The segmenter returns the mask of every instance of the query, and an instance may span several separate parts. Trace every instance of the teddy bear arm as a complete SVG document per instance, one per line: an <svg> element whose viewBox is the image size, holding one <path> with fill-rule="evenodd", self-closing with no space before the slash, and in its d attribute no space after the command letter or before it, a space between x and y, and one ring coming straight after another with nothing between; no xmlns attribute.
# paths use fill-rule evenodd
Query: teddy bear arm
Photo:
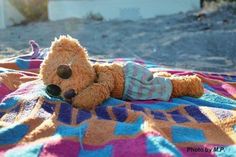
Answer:
<svg viewBox="0 0 236 157"><path fill-rule="evenodd" d="M103 72L98 74L98 78L96 83L94 83L84 90L78 95L74 98L73 105L76 107L80 107L88 110L93 108L97 105L102 103L102 102L108 98L109 98L110 94L114 87L114 79L112 75L108 72Z"/></svg>

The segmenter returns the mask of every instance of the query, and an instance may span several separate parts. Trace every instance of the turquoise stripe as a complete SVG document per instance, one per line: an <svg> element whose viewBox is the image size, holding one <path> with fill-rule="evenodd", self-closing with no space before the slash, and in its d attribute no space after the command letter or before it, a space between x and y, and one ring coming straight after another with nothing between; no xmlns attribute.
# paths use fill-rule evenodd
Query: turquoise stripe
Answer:
<svg viewBox="0 0 236 157"><path fill-rule="evenodd" d="M111 98L109 98L102 103L101 106L115 106L123 104L125 104L125 101L122 101L122 100L110 97Z"/></svg>
<svg viewBox="0 0 236 157"><path fill-rule="evenodd" d="M142 127L141 129L143 122L144 124L144 118L141 116L139 116L136 120L135 122L131 123L121 122L117 122L114 130L114 135L119 136L124 136L122 135L129 136L133 136L137 134L141 131Z"/></svg>
<svg viewBox="0 0 236 157"><path fill-rule="evenodd" d="M5 153L7 154L3 155L6 157L38 157L40 154L41 150L43 146L43 144L37 144L39 145L34 145L26 146L22 148L23 147L18 147L11 149Z"/></svg>
<svg viewBox="0 0 236 157"><path fill-rule="evenodd" d="M128 63L124 66L125 78L125 87L123 97L122 99L125 100L127 99L127 86L131 85L130 84L130 79L127 79L127 75L129 71L130 67L129 65L128 67L129 63Z"/></svg>
<svg viewBox="0 0 236 157"><path fill-rule="evenodd" d="M163 137L161 136L157 136L149 135L146 140L147 150L148 154L152 154L154 155L159 153L162 154L160 153L166 154L170 154L170 156L180 157L182 156L180 152L176 147L176 146L171 143Z"/></svg>
<svg viewBox="0 0 236 157"><path fill-rule="evenodd" d="M138 104L139 106L147 109L154 110L162 110L167 111L175 108L179 106L182 106L183 104L174 103L166 102L156 102L158 103L154 103L150 105L151 104L144 104L146 103L142 104Z"/></svg>
<svg viewBox="0 0 236 157"><path fill-rule="evenodd" d="M140 87L138 83L136 82L137 80L135 78L139 79L139 77L137 76L142 75L139 70L141 70L136 66L132 66L132 71L134 77L136 77L132 79L131 82L129 89L129 90L134 92L131 93L133 97L138 97L138 91Z"/></svg>
<svg viewBox="0 0 236 157"><path fill-rule="evenodd" d="M65 137L69 137L74 136L80 138L80 140L84 138L83 137L85 134L88 127L88 123L84 123L80 125L79 125L75 127L76 126L62 125L58 126L56 131L55 134L57 136Z"/></svg>
<svg viewBox="0 0 236 157"><path fill-rule="evenodd" d="M139 87L138 93L139 91L138 96L138 97L142 98L143 93L142 95L143 91L144 88L142 87L143 86ZM143 81L147 78L145 78L145 74L142 76L141 76L141 80ZM141 75L141 74L143 73L138 73Z"/></svg>
<svg viewBox="0 0 236 157"><path fill-rule="evenodd" d="M8 127L5 127L0 129L0 146L6 145L9 144L14 144L21 140L28 132L29 127L28 125L20 124L16 124Z"/></svg>
<svg viewBox="0 0 236 157"><path fill-rule="evenodd" d="M16 106L19 100L19 98L17 97L12 97L7 99L1 103L0 104L0 110L6 110L11 108L15 106L15 104Z"/></svg>
<svg viewBox="0 0 236 157"><path fill-rule="evenodd" d="M179 126L172 126L171 129L172 139L174 143L178 143L195 142L195 143L199 142L203 143L207 141L206 137L205 136L204 131L201 129L192 128Z"/></svg>
<svg viewBox="0 0 236 157"><path fill-rule="evenodd" d="M24 70L25 69L29 69L30 61L28 60L26 60L18 58L16 60L16 64L19 68L20 69Z"/></svg>
<svg viewBox="0 0 236 157"><path fill-rule="evenodd" d="M149 71L147 70L149 69L140 69L140 75L142 75L145 77L141 77L139 84L141 85L139 85L140 87L138 88L142 90L137 91L141 93L135 98L141 98L142 100L146 99L150 90L150 88L147 88L147 86L149 83L147 80L152 78L150 77L153 77L151 72ZM143 83L147 85L145 86L143 84Z"/></svg>

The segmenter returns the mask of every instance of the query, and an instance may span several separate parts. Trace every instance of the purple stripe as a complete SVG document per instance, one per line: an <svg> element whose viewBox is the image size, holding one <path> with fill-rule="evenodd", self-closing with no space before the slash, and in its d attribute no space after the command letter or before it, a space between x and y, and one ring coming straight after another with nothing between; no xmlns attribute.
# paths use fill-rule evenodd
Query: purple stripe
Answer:
<svg viewBox="0 0 236 157"><path fill-rule="evenodd" d="M67 157L65 156L72 157L77 157L79 153L80 146L79 142L74 141L66 139L62 139L60 140L48 140L44 145L41 151L39 156L41 157L46 156L50 156Z"/></svg>
<svg viewBox="0 0 236 157"><path fill-rule="evenodd" d="M141 97L142 95L143 87L141 85L138 90L138 97ZM145 82L146 77L146 73L145 72L142 76L141 81L144 82Z"/></svg>
<svg viewBox="0 0 236 157"><path fill-rule="evenodd" d="M39 68L41 63L42 63L42 60L31 60L29 64L29 69L38 69Z"/></svg>
<svg viewBox="0 0 236 157"><path fill-rule="evenodd" d="M153 93L156 91L156 87L152 85L151 89L150 89L148 94L148 98L152 98L153 97Z"/></svg>
<svg viewBox="0 0 236 157"><path fill-rule="evenodd" d="M11 92L11 91L8 87L1 83L0 84L0 92L1 90L0 95L0 101L2 101L2 100L5 96Z"/></svg>
<svg viewBox="0 0 236 157"><path fill-rule="evenodd" d="M128 88L128 91L126 92L133 91L133 87L136 85L134 81L134 79L132 79ZM137 66L132 66L135 68L131 70L133 70L133 76L137 76L138 69ZM131 94L133 93L128 93L130 94L127 93L128 95Z"/></svg>

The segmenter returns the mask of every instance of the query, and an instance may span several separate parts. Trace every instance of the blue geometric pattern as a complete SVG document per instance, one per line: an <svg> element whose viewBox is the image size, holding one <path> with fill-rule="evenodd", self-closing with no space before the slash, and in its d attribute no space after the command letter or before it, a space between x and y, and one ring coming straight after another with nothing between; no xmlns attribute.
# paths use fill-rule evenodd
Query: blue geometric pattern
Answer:
<svg viewBox="0 0 236 157"><path fill-rule="evenodd" d="M200 111L198 107L194 106L186 106L185 109L190 116L191 116L200 123L205 123L212 122L208 119L210 118L208 118Z"/></svg>
<svg viewBox="0 0 236 157"><path fill-rule="evenodd" d="M29 127L28 125L20 124L14 124L16 125L12 125L8 127L1 128L0 131L0 146L3 145L9 144L13 144L19 141L20 140L25 136L28 131Z"/></svg>
<svg viewBox="0 0 236 157"><path fill-rule="evenodd" d="M4 112L0 112L0 118L6 113Z"/></svg>
<svg viewBox="0 0 236 157"><path fill-rule="evenodd" d="M60 112L59 110L58 120L67 124L70 124L71 122L72 105L65 103L61 103Z"/></svg>
<svg viewBox="0 0 236 157"><path fill-rule="evenodd" d="M109 98L102 103L101 106L116 106L124 103L126 101L124 101L117 99L110 97L112 98Z"/></svg>
<svg viewBox="0 0 236 157"><path fill-rule="evenodd" d="M124 108L113 107L112 109L113 113L115 116L117 121L121 122L125 121L128 116L127 112L128 111Z"/></svg>
<svg viewBox="0 0 236 157"><path fill-rule="evenodd" d="M144 112L144 110L145 108L135 104L131 104L131 109L135 111L140 111Z"/></svg>
<svg viewBox="0 0 236 157"><path fill-rule="evenodd" d="M150 136L147 136L146 144L147 146L147 150L148 154L156 154L160 153L169 154L173 156L178 157L182 156L181 154L176 147L163 137L161 136L148 135Z"/></svg>
<svg viewBox="0 0 236 157"><path fill-rule="evenodd" d="M145 108L145 109L156 110L165 110L163 111L169 110L175 108L179 106L181 106L181 104L174 103L164 102L157 102L155 103L151 104L153 105L142 103L143 104L138 104L139 106Z"/></svg>
<svg viewBox="0 0 236 157"><path fill-rule="evenodd" d="M17 148L7 151L5 155L3 156L8 157L38 157L40 153L43 146L43 144L37 144L39 145L35 145L21 148Z"/></svg>
<svg viewBox="0 0 236 157"><path fill-rule="evenodd" d="M13 107L14 106L18 103L18 97L13 97L6 99L4 102L0 103L0 110L6 110Z"/></svg>
<svg viewBox="0 0 236 157"><path fill-rule="evenodd" d="M79 110L77 116L77 122L76 123L78 124L82 122L87 119L88 119L93 115L89 112L84 110Z"/></svg>
<svg viewBox="0 0 236 157"><path fill-rule="evenodd" d="M159 111L151 111L151 114L153 114L155 119L163 120L167 121L168 120L166 116L164 115L165 114Z"/></svg>
<svg viewBox="0 0 236 157"><path fill-rule="evenodd" d="M167 113L171 114L172 117L177 123L181 123L187 122L191 121L189 120L183 115L182 116L178 110L174 110L176 111L169 112Z"/></svg>
<svg viewBox="0 0 236 157"><path fill-rule="evenodd" d="M172 139L174 143L194 142L205 142L208 140L205 137L203 130L199 129L192 128L188 127L174 126L171 127Z"/></svg>
<svg viewBox="0 0 236 157"><path fill-rule="evenodd" d="M45 101L44 102L42 106L43 109L49 113L51 113L52 114L55 110L55 104L51 104Z"/></svg>
<svg viewBox="0 0 236 157"><path fill-rule="evenodd" d="M58 126L56 131L54 135L56 136L65 137L80 137L78 138L82 141L88 127L88 123L84 123L76 127L71 126L63 125Z"/></svg>
<svg viewBox="0 0 236 157"><path fill-rule="evenodd" d="M96 107L95 112L96 110L96 114L98 118L99 119L105 119L110 120L111 118L108 113L107 111L107 107L105 106L98 106L100 107Z"/></svg>
<svg viewBox="0 0 236 157"><path fill-rule="evenodd" d="M117 123L115 127L114 134L118 136L120 135L124 135L131 136L135 135L139 132L141 131L141 126L143 123L143 117L139 116L141 117L138 117L136 121L132 123L118 122Z"/></svg>

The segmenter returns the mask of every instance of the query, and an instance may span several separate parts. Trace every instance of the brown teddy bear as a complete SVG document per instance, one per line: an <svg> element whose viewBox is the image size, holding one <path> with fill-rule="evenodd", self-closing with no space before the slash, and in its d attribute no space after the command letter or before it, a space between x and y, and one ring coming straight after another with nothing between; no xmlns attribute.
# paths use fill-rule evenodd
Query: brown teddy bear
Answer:
<svg viewBox="0 0 236 157"><path fill-rule="evenodd" d="M157 99L167 101L172 97L188 96L199 97L204 93L203 87L200 79L196 75L190 76L172 76L168 73L152 73L146 68L138 64L131 62L129 62L123 65L113 64L96 64L92 65L89 61L86 49L82 47L78 41L69 36L60 36L60 38L55 40L52 44L48 55L41 65L40 72L40 76L46 86L46 91L50 96L63 98L64 100L72 103L76 107L80 107L86 109L92 109L99 104L111 96L117 98L127 100L140 100Z"/></svg>

